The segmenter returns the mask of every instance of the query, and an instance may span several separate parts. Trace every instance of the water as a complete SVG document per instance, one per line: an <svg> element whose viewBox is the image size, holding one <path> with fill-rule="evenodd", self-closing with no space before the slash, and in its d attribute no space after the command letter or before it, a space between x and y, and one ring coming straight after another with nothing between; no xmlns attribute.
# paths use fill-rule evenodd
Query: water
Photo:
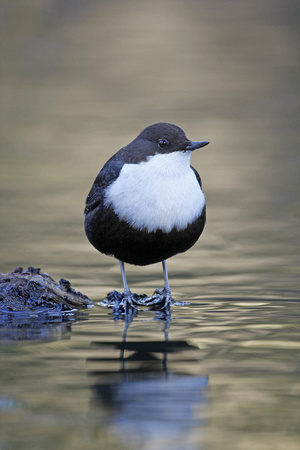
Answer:
<svg viewBox="0 0 300 450"><path fill-rule="evenodd" d="M170 121L182 127L191 140L209 140L212 144L193 154L193 164L201 174L207 201L207 224L202 237L190 251L167 261L173 298L188 301L191 305L173 307L171 323L160 322L153 312L141 311L130 325L124 342L124 321L114 322L109 310L96 306L74 320L32 330L1 329L0 448L119 449L299 449L299 422L299 228L299 85L298 4L281 0L258 2L243 1L131 2L2 1L1 134L0 185L1 189L0 270L7 273L19 265L40 267L56 279L65 278L97 303L112 289L122 289L118 262L94 251L83 234L83 214L84 201L95 176L110 155L133 139L145 126L158 121ZM163 283L161 265L127 268L129 285L134 292L149 294Z"/></svg>

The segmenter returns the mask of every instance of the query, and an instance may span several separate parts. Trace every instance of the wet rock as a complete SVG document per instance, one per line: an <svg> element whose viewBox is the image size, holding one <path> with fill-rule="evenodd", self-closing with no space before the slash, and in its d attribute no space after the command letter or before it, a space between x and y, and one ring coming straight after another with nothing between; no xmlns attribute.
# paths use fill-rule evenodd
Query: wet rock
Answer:
<svg viewBox="0 0 300 450"><path fill-rule="evenodd" d="M26 271L21 267L17 267L12 273L0 273L0 314L23 312L36 312L59 311L61 312L85 308L93 306L93 302L86 296L81 293L74 290L68 280L62 279L57 283L46 273L41 273L39 268L29 267Z"/></svg>

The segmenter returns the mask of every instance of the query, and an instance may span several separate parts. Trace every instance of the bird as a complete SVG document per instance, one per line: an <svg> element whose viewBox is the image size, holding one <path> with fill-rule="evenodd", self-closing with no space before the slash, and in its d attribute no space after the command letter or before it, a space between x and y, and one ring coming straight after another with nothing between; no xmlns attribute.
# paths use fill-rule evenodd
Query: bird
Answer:
<svg viewBox="0 0 300 450"><path fill-rule="evenodd" d="M128 285L124 263L143 266L161 262L164 276L164 287L162 291L165 299L165 307L170 306L172 298L167 269L166 260L175 255L186 251L195 244L204 229L206 218L206 202L202 187L201 179L195 168L190 165L191 152L207 145L209 141L190 141L180 127L170 123L159 122L146 127L132 142L118 151L106 162L96 178L87 197L84 213L85 217L85 233L90 243L101 253L113 256L119 260L124 290L124 311L131 311L133 307L133 297Z"/></svg>

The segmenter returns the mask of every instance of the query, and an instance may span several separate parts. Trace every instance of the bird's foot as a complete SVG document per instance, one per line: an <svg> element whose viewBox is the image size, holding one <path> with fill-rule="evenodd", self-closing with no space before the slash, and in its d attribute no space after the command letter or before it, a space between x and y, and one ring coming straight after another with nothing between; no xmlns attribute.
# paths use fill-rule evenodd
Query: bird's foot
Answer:
<svg viewBox="0 0 300 450"><path fill-rule="evenodd" d="M170 290L163 288L157 288L154 293L154 295L157 295L161 300L162 305L161 305L159 309L166 312L170 311L171 306L173 301Z"/></svg>
<svg viewBox="0 0 300 450"><path fill-rule="evenodd" d="M137 307L134 305L133 300L133 294L129 291L124 293L119 303L115 306L114 311L115 315L125 314L125 317L130 317L134 315L137 311Z"/></svg>
<svg viewBox="0 0 300 450"><path fill-rule="evenodd" d="M128 292L124 292L124 296L119 305L120 307L121 305L124 309L126 313L127 310L128 312L132 310L134 306L133 303L132 297L132 293L130 291Z"/></svg>
<svg viewBox="0 0 300 450"><path fill-rule="evenodd" d="M172 302L171 292L169 290L163 289L164 299L164 303L163 308L166 312L169 311L170 311Z"/></svg>
<svg viewBox="0 0 300 450"><path fill-rule="evenodd" d="M171 309L171 305L175 304L170 292L164 288L157 288L151 297L144 294L139 295L130 292L121 292L113 291L107 294L107 297L99 305L113 308L115 318L124 318L124 316L133 316L137 314L139 307L146 307L150 310L161 312L168 315Z"/></svg>

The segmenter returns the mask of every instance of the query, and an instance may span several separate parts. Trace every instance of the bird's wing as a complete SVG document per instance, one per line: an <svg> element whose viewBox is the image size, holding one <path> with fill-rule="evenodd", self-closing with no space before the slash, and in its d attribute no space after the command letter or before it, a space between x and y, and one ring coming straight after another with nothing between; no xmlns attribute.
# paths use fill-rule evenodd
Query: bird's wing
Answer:
<svg viewBox="0 0 300 450"><path fill-rule="evenodd" d="M95 209L103 200L104 192L107 187L117 178L121 170L124 163L120 161L114 160L116 161L111 160L106 164L104 165L103 169L99 172L87 197L86 202L86 206L84 212L85 216L89 212Z"/></svg>
<svg viewBox="0 0 300 450"><path fill-rule="evenodd" d="M197 180L200 186L201 189L202 187L202 182L200 176L196 170L192 165L191 168L194 172Z"/></svg>

